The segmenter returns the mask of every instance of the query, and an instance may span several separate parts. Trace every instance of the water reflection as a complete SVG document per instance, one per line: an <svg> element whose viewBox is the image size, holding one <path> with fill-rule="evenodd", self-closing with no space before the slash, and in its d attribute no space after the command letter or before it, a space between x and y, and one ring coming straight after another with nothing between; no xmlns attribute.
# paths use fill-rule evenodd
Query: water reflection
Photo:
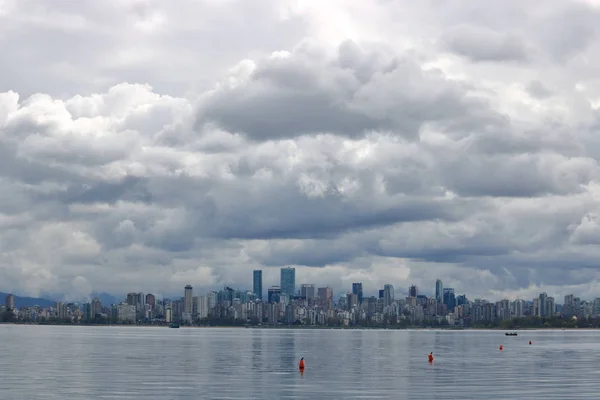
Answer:
<svg viewBox="0 0 600 400"><path fill-rule="evenodd" d="M415 399L555 399L594 398L600 389L596 365L600 355L597 331L563 332L523 332L517 337L506 338L498 331L416 331L240 329L187 329L173 330L157 328L45 327L0 325L0 360L0 392L5 399L61 399L78 400L94 398L129 399L285 399L294 398L343 399L374 398ZM300 357L305 357L306 371L298 371ZM433 350L435 357L433 364L429 364L427 356ZM504 351L498 351L499 344L504 344Z"/></svg>

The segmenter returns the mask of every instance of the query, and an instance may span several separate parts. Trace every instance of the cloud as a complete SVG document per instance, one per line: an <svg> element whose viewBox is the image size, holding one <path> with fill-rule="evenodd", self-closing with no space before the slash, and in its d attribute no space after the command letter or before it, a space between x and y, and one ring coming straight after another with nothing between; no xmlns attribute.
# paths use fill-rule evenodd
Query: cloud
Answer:
<svg viewBox="0 0 600 400"><path fill-rule="evenodd" d="M401 294L413 283L431 294L436 277L472 297L531 296L542 289L554 294L577 289L592 297L597 284L598 180L598 108L600 93L594 71L600 66L589 16L599 11L587 3L550 1L544 14L515 2L460 2L452 7L401 2L327 3L336 18L327 19L315 3L265 2L253 7L237 0L205 1L169 5L157 2L119 3L99 8L95 2L63 2L45 19L47 8L38 2L8 2L0 8L0 72L0 264L0 291L78 299L102 291L121 295L132 290L177 296L188 282L200 291L225 285L250 288L252 269L265 268L265 286L277 283L279 266L296 265L299 282L334 285L336 292L345 292L353 281L363 281L368 294L391 282ZM569 36L558 42L547 39L563 35L554 22L560 12L567 16L566 24L581 24L581 36ZM209 16L198 24L197 13ZM373 17L358 20L356 12ZM242 27L242 16L252 23Z"/></svg>
<svg viewBox="0 0 600 400"><path fill-rule="evenodd" d="M443 36L442 41L447 49L476 62L481 61L494 61L498 62L507 61L519 61L524 62L529 59L531 50L527 46L522 38L515 34L509 33L500 33L485 27L481 27L465 25L461 25L453 28Z"/></svg>
<svg viewBox="0 0 600 400"><path fill-rule="evenodd" d="M424 71L411 59L394 54L388 55L378 48L363 50L356 43L345 41L333 53L317 47L311 42L303 43L290 53L276 53L258 63L250 64L248 69L236 68L235 73L201 100L198 124L211 123L231 132L238 132L257 140L287 138L316 133L330 133L343 136L360 137L369 132L392 132L412 139L426 123L453 123L456 130L476 120L496 117L483 102L469 96L468 90L460 83L446 78L437 71Z"/></svg>

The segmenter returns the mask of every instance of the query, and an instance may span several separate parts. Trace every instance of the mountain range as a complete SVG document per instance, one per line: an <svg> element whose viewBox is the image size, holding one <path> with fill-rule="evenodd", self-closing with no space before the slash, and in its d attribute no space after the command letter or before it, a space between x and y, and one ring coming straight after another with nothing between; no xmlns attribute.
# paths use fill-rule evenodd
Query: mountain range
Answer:
<svg viewBox="0 0 600 400"><path fill-rule="evenodd" d="M57 301L44 298L38 298L14 295L15 302L15 307L19 308L24 307L39 306L43 308L54 307ZM121 300L116 297L105 292L94 292L90 294L90 299L97 297L102 303L104 305L118 304ZM7 293L0 292L0 305L4 305L6 297L9 294ZM60 301L68 302L70 302L62 300ZM85 299L80 302L86 301ZM77 300L73 300L74 302Z"/></svg>
<svg viewBox="0 0 600 400"><path fill-rule="evenodd" d="M13 294L15 302L15 307L19 308L20 307L24 307L39 306L43 308L49 307L53 307L55 305L55 301L42 298L25 297L14 295ZM0 292L0 304L4 305L7 293Z"/></svg>

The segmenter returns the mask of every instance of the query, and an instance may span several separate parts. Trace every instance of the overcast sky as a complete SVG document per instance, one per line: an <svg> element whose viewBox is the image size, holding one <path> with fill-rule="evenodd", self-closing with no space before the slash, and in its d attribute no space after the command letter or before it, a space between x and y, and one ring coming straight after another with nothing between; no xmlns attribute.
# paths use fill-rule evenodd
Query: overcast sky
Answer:
<svg viewBox="0 0 600 400"><path fill-rule="evenodd" d="M600 77L600 7L594 1L546 0L541 4L512 0L362 0L159 0L0 0L0 291L76 299L98 290L118 295L134 290L164 295L180 294L189 282L198 293L225 285L251 289L252 269L263 268L265 287L278 282L280 266L296 266L296 282L333 286L338 293L349 290L352 282L362 282L368 295L390 282L400 294L416 283L424 294L433 293L436 278L472 298L530 298L545 290L560 302L570 292L589 299L600 295Z"/></svg>

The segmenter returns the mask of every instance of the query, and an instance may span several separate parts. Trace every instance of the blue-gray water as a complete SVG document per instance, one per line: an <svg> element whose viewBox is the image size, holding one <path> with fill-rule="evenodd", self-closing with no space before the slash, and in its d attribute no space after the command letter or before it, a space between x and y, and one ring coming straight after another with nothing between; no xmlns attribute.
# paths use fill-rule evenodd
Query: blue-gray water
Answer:
<svg viewBox="0 0 600 400"><path fill-rule="evenodd" d="M58 399L80 400L99 399L375 399L566 399L597 398L600 391L600 331L522 331L518 337L506 337L500 331L433 331L281 330L194 328L61 327L0 325L0 398L13 400ZM299 374L297 363L302 356L306 361L305 373ZM431 366L426 359L431 350L437 358Z"/></svg>

